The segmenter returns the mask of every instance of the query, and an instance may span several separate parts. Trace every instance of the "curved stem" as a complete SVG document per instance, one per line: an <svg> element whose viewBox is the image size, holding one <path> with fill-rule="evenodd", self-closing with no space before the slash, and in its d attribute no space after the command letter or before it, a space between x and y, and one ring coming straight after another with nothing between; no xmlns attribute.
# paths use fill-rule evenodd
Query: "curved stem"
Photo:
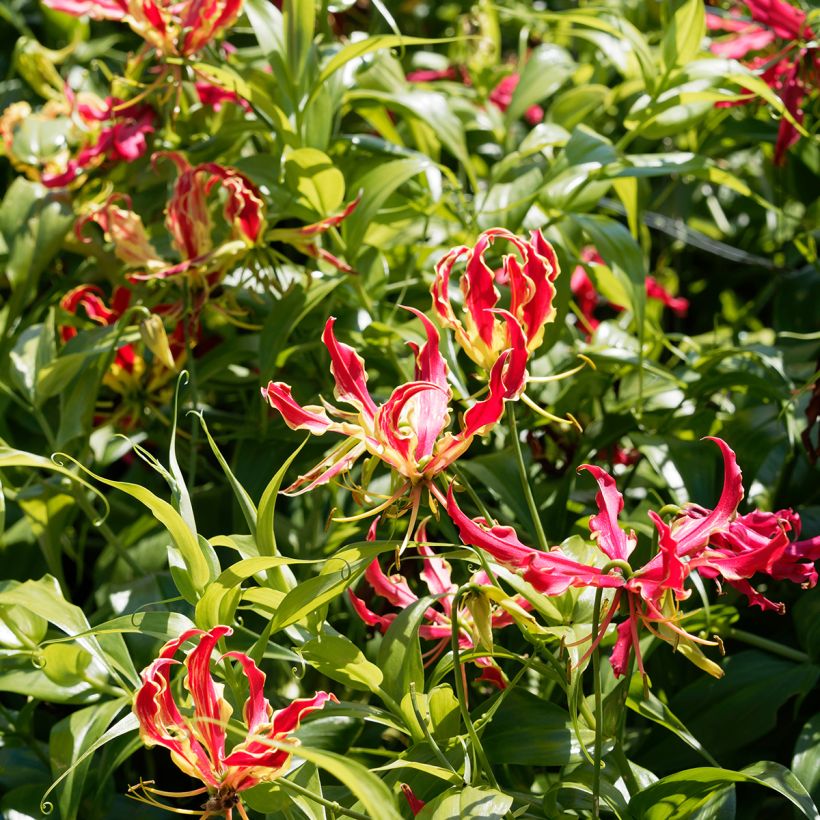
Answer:
<svg viewBox="0 0 820 820"><path fill-rule="evenodd" d="M513 406L510 402L507 406L507 416L515 455L524 496L532 518L535 531L540 549L546 552L549 548L529 482L518 432Z"/></svg>
<svg viewBox="0 0 820 820"><path fill-rule="evenodd" d="M743 642L749 645L793 661L800 663L808 663L810 659L809 655L805 653L790 647L784 646L776 642L742 630L730 628L726 634L726 637Z"/></svg>
<svg viewBox="0 0 820 820"><path fill-rule="evenodd" d="M603 710L600 673L600 645L594 649L592 656L595 711L594 765L592 787L593 809L592 814L593 820L597 820L600 816L600 778L603 732ZM596 590L593 611L592 635L596 636L598 632L603 588L599 587Z"/></svg>

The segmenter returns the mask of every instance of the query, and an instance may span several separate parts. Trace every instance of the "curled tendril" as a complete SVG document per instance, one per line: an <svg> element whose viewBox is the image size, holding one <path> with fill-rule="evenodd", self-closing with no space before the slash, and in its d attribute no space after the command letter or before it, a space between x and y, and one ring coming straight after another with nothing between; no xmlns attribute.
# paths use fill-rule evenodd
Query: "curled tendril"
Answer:
<svg viewBox="0 0 820 820"><path fill-rule="evenodd" d="M240 627L244 626L244 620L240 613L236 612L234 616L235 623Z"/></svg>
<svg viewBox="0 0 820 820"><path fill-rule="evenodd" d="M297 681L303 680L306 674L307 670L307 665L301 655L299 657L299 661L301 665L301 668L293 667L291 669L292 674Z"/></svg>
<svg viewBox="0 0 820 820"><path fill-rule="evenodd" d="M54 805L49 801L42 801L39 807L42 814L46 815L50 815L54 809Z"/></svg>
<svg viewBox="0 0 820 820"><path fill-rule="evenodd" d="M47 664L47 661L40 651L31 654L31 663L36 669L41 670L45 668Z"/></svg>

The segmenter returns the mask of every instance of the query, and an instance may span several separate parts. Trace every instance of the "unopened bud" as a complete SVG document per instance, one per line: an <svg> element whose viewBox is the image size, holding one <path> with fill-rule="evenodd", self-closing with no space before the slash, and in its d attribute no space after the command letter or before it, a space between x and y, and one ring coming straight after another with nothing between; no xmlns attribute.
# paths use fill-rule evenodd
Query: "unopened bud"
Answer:
<svg viewBox="0 0 820 820"><path fill-rule="evenodd" d="M160 362L170 370L177 371L177 365L171 352L168 339L162 319L157 314L152 314L140 323L140 335L145 345Z"/></svg>

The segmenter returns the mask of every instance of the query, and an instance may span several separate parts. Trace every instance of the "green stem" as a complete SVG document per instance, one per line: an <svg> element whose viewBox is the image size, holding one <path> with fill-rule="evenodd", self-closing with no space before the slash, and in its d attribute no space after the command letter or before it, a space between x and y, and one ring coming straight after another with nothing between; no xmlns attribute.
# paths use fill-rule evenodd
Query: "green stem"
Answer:
<svg viewBox="0 0 820 820"><path fill-rule="evenodd" d="M810 663L810 655L790 647L784 646L776 642L745 631L740 629L730 628L727 633L726 637L737 640L779 656L800 663Z"/></svg>
<svg viewBox="0 0 820 820"><path fill-rule="evenodd" d="M600 645L593 652L592 657L595 713L594 764L592 786L593 809L592 814L593 820L597 820L600 816L600 778L603 732L603 710L600 673ZM596 639L599 629L600 610L603 589L599 586L596 590L593 610L592 633L592 640Z"/></svg>
<svg viewBox="0 0 820 820"><path fill-rule="evenodd" d="M507 416L515 455L523 491L532 519L540 549L546 552L549 548L529 482L520 441L512 402L507 407Z"/></svg>
<svg viewBox="0 0 820 820"><path fill-rule="evenodd" d="M460 658L458 614L461 599L464 589L460 586L453 597L451 619L452 626L451 639L451 646L453 657L454 676L456 693L462 718L479 764L491 786L497 789L498 785L468 710L461 662Z"/></svg>
<svg viewBox="0 0 820 820"><path fill-rule="evenodd" d="M285 791L292 791L317 803L340 815L349 817L355 820L370 820L369 816L351 809L347 808L336 802L328 800L293 782L285 778L281 778L275 782Z"/></svg>

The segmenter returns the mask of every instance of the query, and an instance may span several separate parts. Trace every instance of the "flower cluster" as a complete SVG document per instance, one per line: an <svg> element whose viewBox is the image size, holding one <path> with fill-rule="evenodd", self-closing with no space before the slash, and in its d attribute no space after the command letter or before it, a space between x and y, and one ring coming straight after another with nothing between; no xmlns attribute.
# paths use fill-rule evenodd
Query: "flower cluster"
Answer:
<svg viewBox="0 0 820 820"><path fill-rule="evenodd" d="M229 626L217 626L208 631L190 629L165 644L156 659L141 674L142 683L135 696L133 708L138 721L141 739L148 746L162 746L170 751L172 760L183 772L201 781L205 787L185 795L210 793L204 808L207 815L224 812L228 819L234 806L243 818L248 818L237 795L259 783L272 781L286 772L298 742L291 734L298 728L303 717L330 702L337 702L333 694L318 692L311 698L297 700L275 712L264 695L265 675L248 655L237 651L226 652L219 660L238 661L250 689L242 711L241 740L226 751L228 731L238 728L232 720L233 708L224 695L224 684L215 682L211 670L213 653L219 641L233 632ZM185 655L183 682L188 702L185 706L174 698L170 670L179 663L175 658L181 647L191 640L197 645ZM150 786L142 784L131 792L137 797L140 787L146 796L139 798L156 805Z"/></svg>
<svg viewBox="0 0 820 820"><path fill-rule="evenodd" d="M655 511L649 514L658 534L658 553L641 567L632 567L629 559L637 543L634 532L625 532L617 522L624 503L612 477L596 465L583 465L599 485L596 500L599 513L590 519L590 532L602 556L601 566L581 564L556 548L545 552L523 545L511 527L490 524L484 519L471 519L460 509L451 487L447 511L458 526L462 540L487 552L495 561L521 574L538 592L549 596L562 594L571 587L609 589L615 591L592 646L596 646L621 608L627 616L617 627L617 639L610 661L617 677L626 673L633 651L641 674L645 674L639 648L639 627L644 627L657 637L669 643L699 667L719 678L723 670L703 654L698 645L711 643L686 631L678 603L691 595L684 585L688 576L696 571L704 577L728 582L761 608L782 610L782 605L774 604L752 588L749 580L758 573L812 585L818 580L812 562L820 556L819 539L791 544L787 535L795 519L791 510L774 514L756 513L737 517L737 509L743 497L742 477L734 453L722 439L712 438L721 450L724 466L724 481L720 498L713 510L691 505L667 524Z"/></svg>

